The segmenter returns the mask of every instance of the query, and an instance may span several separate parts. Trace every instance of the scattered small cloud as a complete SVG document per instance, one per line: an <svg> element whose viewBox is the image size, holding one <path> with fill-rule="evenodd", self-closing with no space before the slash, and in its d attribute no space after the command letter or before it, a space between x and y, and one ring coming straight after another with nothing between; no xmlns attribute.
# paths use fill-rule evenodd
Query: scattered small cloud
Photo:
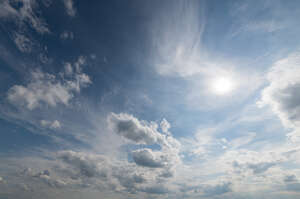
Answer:
<svg viewBox="0 0 300 199"><path fill-rule="evenodd" d="M18 49L22 52L26 53L30 53L32 50L34 43L24 35L17 33L15 33L14 41Z"/></svg>
<svg viewBox="0 0 300 199"><path fill-rule="evenodd" d="M75 72L71 74L71 76L65 78L59 79L59 77L51 74L40 71L41 70L32 71L30 75L30 81L25 86L21 85L16 85L10 88L7 95L7 99L13 104L17 106L24 106L30 110L40 107L44 104L54 107L58 104L68 105L70 100L74 97L74 92L80 92L80 89L85 87L91 84L90 77L81 71L81 67L84 63L83 58L81 57L74 63L72 67ZM63 75L69 75L67 71L66 73L62 72Z"/></svg>
<svg viewBox="0 0 300 199"><path fill-rule="evenodd" d="M53 129L57 129L61 128L61 125L59 121L57 120L51 121L45 120L41 120L40 123L42 127Z"/></svg>
<svg viewBox="0 0 300 199"><path fill-rule="evenodd" d="M63 0L64 6L65 4L66 11L69 16L74 17L76 14L76 7L75 9L73 0Z"/></svg>
<svg viewBox="0 0 300 199"><path fill-rule="evenodd" d="M60 38L63 40L68 40L66 39L73 40L74 38L74 33L70 31L64 31L60 34Z"/></svg>

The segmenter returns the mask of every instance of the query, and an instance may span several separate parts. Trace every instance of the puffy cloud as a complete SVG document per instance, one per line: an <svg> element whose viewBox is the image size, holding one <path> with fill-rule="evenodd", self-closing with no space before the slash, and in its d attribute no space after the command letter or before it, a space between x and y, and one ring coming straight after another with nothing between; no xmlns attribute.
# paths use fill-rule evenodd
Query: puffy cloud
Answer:
<svg viewBox="0 0 300 199"><path fill-rule="evenodd" d="M58 104L68 105L69 102L73 97L74 90L76 92L80 92L80 88L88 86L91 82L89 76L81 72L80 65L84 64L81 57L74 64L75 72L69 77L60 79L54 75L48 74L50 73L45 73L39 70L31 72L31 78L29 82L26 86L20 85L16 85L9 89L8 94L8 100L13 104L19 106L24 106L30 110L32 110L44 104L54 107Z"/></svg>
<svg viewBox="0 0 300 199"><path fill-rule="evenodd" d="M105 175L105 173L102 173L100 168L102 168L98 166L99 162L105 163L105 159L103 157L94 155L90 155L83 153L71 151L63 151L59 153L58 157L62 160L70 165L79 171L80 176L89 177L93 177L101 175Z"/></svg>
<svg viewBox="0 0 300 199"><path fill-rule="evenodd" d="M63 0L64 6L65 4L66 11L69 16L74 17L76 14L76 9L75 9L73 0Z"/></svg>
<svg viewBox="0 0 300 199"><path fill-rule="evenodd" d="M161 147L161 151L153 151L150 149L146 148L138 150L132 152L132 156L135 163L141 166L156 168L161 168L166 166L177 165L180 161L179 152L181 147L179 142L168 132L167 136L157 131L158 126L155 122L151 122L141 121L131 115L124 113L117 114L111 113L108 117L108 123L110 127L115 133L132 141L137 144L143 144L150 145L157 144Z"/></svg>
<svg viewBox="0 0 300 199"><path fill-rule="evenodd" d="M300 61L300 56L299 52L292 54L285 58L278 61L272 66L267 75L267 79L269 83L267 87L263 89L262 94L262 98L257 104L261 106L266 105L270 105L273 111L281 120L286 127L291 128L295 130L290 136L294 141L298 136L299 132L300 120L300 96L299 92L300 86L300 69L299 65Z"/></svg>
<svg viewBox="0 0 300 199"><path fill-rule="evenodd" d="M169 130L171 127L170 123L164 118L163 119L160 124L160 126L162 130L163 133L168 134L169 134Z"/></svg>
<svg viewBox="0 0 300 199"><path fill-rule="evenodd" d="M161 168L165 166L168 164L168 160L166 156L160 152L155 152L150 149L147 148L138 150L132 152L133 160L134 160L136 164L147 167L156 168Z"/></svg>
<svg viewBox="0 0 300 199"><path fill-rule="evenodd" d="M140 121L136 118L131 115L124 113L117 114L113 113L112 112L108 118L108 121L111 128L118 134L130 140L139 144L146 144L150 145L152 144L161 143L163 139L163 136L157 130L157 125L153 123L148 123L144 121Z"/></svg>

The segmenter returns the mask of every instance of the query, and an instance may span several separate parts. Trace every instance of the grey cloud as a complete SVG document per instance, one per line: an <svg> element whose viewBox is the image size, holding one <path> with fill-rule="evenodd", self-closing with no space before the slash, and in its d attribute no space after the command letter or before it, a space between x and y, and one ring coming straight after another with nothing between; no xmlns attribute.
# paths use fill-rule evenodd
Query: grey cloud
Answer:
<svg viewBox="0 0 300 199"><path fill-rule="evenodd" d="M286 175L283 180L285 184L286 188L287 191L298 192L300 192L300 184L296 176L294 175Z"/></svg>
<svg viewBox="0 0 300 199"><path fill-rule="evenodd" d="M282 122L286 127L294 129L296 131L289 136L295 139L299 136L296 129L299 129L300 123L300 96L299 92L300 86L300 69L299 65L300 59L299 51L295 53L290 55L286 58L280 60L275 63L271 68L268 73L267 78L269 85L263 89L262 96L261 100L257 104L261 106L266 105L270 105L274 113L280 118Z"/></svg>
<svg viewBox="0 0 300 199"><path fill-rule="evenodd" d="M79 172L80 176L84 176L89 178L101 175L101 171L100 171L96 161L95 160L96 157L90 156L83 153L71 151L63 151L59 153L58 157L62 160L67 163L74 168L79 170Z"/></svg>
<svg viewBox="0 0 300 199"><path fill-rule="evenodd" d="M155 152L150 149L144 148L146 149L142 149L138 150L132 152L133 159L137 165L148 167L155 168L161 168L167 165L168 160L167 159L164 155L159 152Z"/></svg>
<svg viewBox="0 0 300 199"><path fill-rule="evenodd" d="M296 182L297 180L296 176L294 175L288 175L284 177L284 182L288 182L286 183L291 182Z"/></svg>
<svg viewBox="0 0 300 199"><path fill-rule="evenodd" d="M278 163L277 161L273 162L267 162L249 163L250 162L244 163L239 163L236 161L234 161L233 164L233 166L235 169L242 170L248 169L252 171L254 175L255 174L260 174L265 172L272 167L277 165Z"/></svg>
<svg viewBox="0 0 300 199"><path fill-rule="evenodd" d="M155 185L147 186L139 188L140 191L145 192L151 194L159 194L159 195L168 193L169 191L167 187L161 184L159 184Z"/></svg>
<svg viewBox="0 0 300 199"><path fill-rule="evenodd" d="M206 186L203 188L203 193L207 196L221 195L229 192L232 192L231 185L232 187L232 183L228 182L226 183L214 185Z"/></svg>
<svg viewBox="0 0 300 199"><path fill-rule="evenodd" d="M257 174L262 173L266 171L270 168L276 165L278 163L270 162L264 163L263 161L263 163L251 164L246 165L248 166L248 168L252 170L254 174Z"/></svg>
<svg viewBox="0 0 300 199"><path fill-rule="evenodd" d="M204 184L198 185L192 184L194 185L182 184L180 186L180 191L186 194L191 196L210 197L219 196L227 193L232 192L232 183L230 182L221 182L214 184Z"/></svg>
<svg viewBox="0 0 300 199"><path fill-rule="evenodd" d="M133 175L130 171L130 173L122 172L122 170L114 173L114 177L116 177L121 185L126 188L127 191L131 193L134 193L138 191L137 189L137 185L139 184L143 184L143 183L147 182L147 180L143 175L134 173Z"/></svg>
<svg viewBox="0 0 300 199"><path fill-rule="evenodd" d="M35 173L31 168L25 168L20 174L25 177L29 182L30 178L32 178L47 185L48 186L55 188L61 188L67 185L67 182L64 181L60 179L56 179L50 176L50 171L47 169L40 172ZM30 190L30 189L25 184L26 190ZM29 176L29 180L28 178Z"/></svg>
<svg viewBox="0 0 300 199"><path fill-rule="evenodd" d="M298 192L300 192L300 183L289 183L286 185L286 189L289 191Z"/></svg>
<svg viewBox="0 0 300 199"><path fill-rule="evenodd" d="M109 124L116 133L126 138L139 144L154 144L162 141L163 137L157 130L157 126L152 124L148 124L144 122L141 122L137 119L131 115L123 113L117 114L113 113L112 112L108 118L108 120Z"/></svg>

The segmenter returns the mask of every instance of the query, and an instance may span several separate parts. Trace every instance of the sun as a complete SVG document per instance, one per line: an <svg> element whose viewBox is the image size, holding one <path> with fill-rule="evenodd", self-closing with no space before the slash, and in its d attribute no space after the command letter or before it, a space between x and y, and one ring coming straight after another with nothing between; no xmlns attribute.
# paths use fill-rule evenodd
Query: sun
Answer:
<svg viewBox="0 0 300 199"><path fill-rule="evenodd" d="M224 77L219 77L215 79L212 83L212 89L215 94L220 95L224 95L229 93L233 90L234 86L233 82L230 78Z"/></svg>

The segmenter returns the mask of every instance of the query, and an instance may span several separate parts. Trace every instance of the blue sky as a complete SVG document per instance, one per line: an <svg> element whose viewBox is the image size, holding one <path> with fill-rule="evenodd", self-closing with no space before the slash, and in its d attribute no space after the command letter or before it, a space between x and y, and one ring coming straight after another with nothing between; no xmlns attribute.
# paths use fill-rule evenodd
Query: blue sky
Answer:
<svg viewBox="0 0 300 199"><path fill-rule="evenodd" d="M300 80L300 47L299 32L300 2L295 0L285 1L274 0L258 1L199 1L148 1L134 0L130 1L28 0L0 0L0 192L0 199L62 198L66 199L127 198L159 198L248 199L294 199L300 197Z"/></svg>

